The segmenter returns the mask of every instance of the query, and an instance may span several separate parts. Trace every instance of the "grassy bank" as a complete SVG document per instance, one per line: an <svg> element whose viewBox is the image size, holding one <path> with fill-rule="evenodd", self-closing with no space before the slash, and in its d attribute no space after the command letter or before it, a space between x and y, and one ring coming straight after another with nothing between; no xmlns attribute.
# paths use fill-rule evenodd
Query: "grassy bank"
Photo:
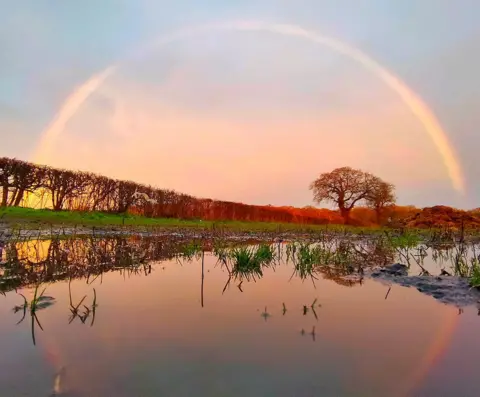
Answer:
<svg viewBox="0 0 480 397"><path fill-rule="evenodd" d="M222 228L227 230L240 231L291 231L337 229L344 229L344 225L307 225L287 223L253 222L231 221L213 221L185 220L170 218L150 218L139 216L111 214L99 212L55 211L44 209L36 209L17 207L4 207L0 209L0 222L8 223L11 225L18 225L24 227L40 227L50 225L55 225L97 227L107 227L124 226L162 228L194 228L203 229ZM367 228L370 232L379 229ZM357 231L363 229L355 228Z"/></svg>

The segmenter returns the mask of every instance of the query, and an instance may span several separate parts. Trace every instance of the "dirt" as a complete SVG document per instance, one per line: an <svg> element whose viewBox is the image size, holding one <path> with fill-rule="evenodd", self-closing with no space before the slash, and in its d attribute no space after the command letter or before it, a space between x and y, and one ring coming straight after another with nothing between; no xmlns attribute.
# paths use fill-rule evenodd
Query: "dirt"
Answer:
<svg viewBox="0 0 480 397"><path fill-rule="evenodd" d="M405 287L411 287L415 288L420 292L433 298L445 304L462 307L480 304L480 291L476 288L470 287L467 279L455 276L409 276L407 267L401 264L395 264L384 268L372 271L369 275L372 278L388 285L399 285Z"/></svg>
<svg viewBox="0 0 480 397"><path fill-rule="evenodd" d="M228 230L220 230L189 228L159 228L135 226L116 227L108 226L98 227L42 225L35 228L30 227L26 228L12 228L8 223L0 223L0 243L5 243L12 240L21 241L40 239L65 238L100 237L130 236L143 237L151 237L185 239L190 239L194 240L201 239L210 240L217 239L246 242L255 241L282 241L304 239L308 239L310 235L298 231L278 233L278 232L257 231L253 232Z"/></svg>

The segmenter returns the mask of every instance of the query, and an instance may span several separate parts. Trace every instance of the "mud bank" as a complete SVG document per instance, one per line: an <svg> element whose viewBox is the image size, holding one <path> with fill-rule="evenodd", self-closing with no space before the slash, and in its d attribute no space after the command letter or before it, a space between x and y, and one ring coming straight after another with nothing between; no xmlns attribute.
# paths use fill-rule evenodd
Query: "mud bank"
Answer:
<svg viewBox="0 0 480 397"><path fill-rule="evenodd" d="M187 239L193 240L202 239L209 240L218 239L230 241L248 242L263 241L283 241L303 239L308 239L312 236L308 233L291 231L287 232L255 231L250 232L246 231L225 230L171 227L158 227L160 228L131 226L125 227L111 227L57 226L33 228L13 228L8 224L0 224L0 243L5 243L11 241L23 241L40 239L87 238L125 237L158 238Z"/></svg>
<svg viewBox="0 0 480 397"><path fill-rule="evenodd" d="M455 276L409 276L407 266L400 264L395 264L390 266L372 271L369 275L372 278L387 285L396 285L415 288L420 292L433 298L445 304L461 307L480 304L480 291L476 288L470 287L467 279Z"/></svg>

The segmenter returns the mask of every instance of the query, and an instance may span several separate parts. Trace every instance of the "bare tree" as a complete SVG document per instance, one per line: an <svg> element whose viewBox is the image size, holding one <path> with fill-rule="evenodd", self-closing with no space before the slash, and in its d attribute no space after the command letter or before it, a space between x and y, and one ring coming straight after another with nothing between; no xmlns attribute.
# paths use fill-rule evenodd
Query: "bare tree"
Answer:
<svg viewBox="0 0 480 397"><path fill-rule="evenodd" d="M116 180L96 174L63 170L33 164L14 159L0 158L0 206L15 206L22 205L28 193L36 196L35 206L40 208L51 207L55 210L103 211L121 213L132 212L146 216L159 217L170 217L186 219L264 221L320 224L341 222L339 214L334 211L322 209L264 206L249 205L241 203L198 198L166 189L158 189L133 182ZM317 201L329 200L336 203L344 219L348 222L351 208L361 200L374 202L368 182L376 178L369 174L346 167L323 174L312 185ZM32 201L26 204L34 205Z"/></svg>
<svg viewBox="0 0 480 397"><path fill-rule="evenodd" d="M44 184L45 170L43 167L39 167L33 164L21 161L17 161L12 170L11 195L9 203L10 206L19 206L23 199L26 193L34 193Z"/></svg>
<svg viewBox="0 0 480 397"><path fill-rule="evenodd" d="M134 195L137 190L139 185L133 182L127 181L117 181L117 185L115 201L115 211L118 213L126 213L131 206L135 203L136 199Z"/></svg>
<svg viewBox="0 0 480 397"><path fill-rule="evenodd" d="M12 181L12 175L16 160L7 158L0 158L0 185L2 189L2 196L0 206L4 207L8 205L8 198Z"/></svg>
<svg viewBox="0 0 480 397"><path fill-rule="evenodd" d="M93 174L89 174L90 182L87 190L88 200L89 206L92 211L97 211L101 210L106 211L110 210L113 204L117 187L117 182L114 180L106 177Z"/></svg>
<svg viewBox="0 0 480 397"><path fill-rule="evenodd" d="M383 211L387 206L395 204L396 198L394 192L395 188L393 184L388 183L377 177L373 177L372 183L370 191L366 197L366 202L368 206L375 210L377 223L380 224Z"/></svg>
<svg viewBox="0 0 480 397"><path fill-rule="evenodd" d="M87 183L86 174L83 173L56 169L47 167L45 174L45 182L43 187L47 190L51 197L52 206L54 210L61 210L67 200L71 200L81 194Z"/></svg>
<svg viewBox="0 0 480 397"><path fill-rule="evenodd" d="M376 177L363 171L354 169L350 167L335 168L332 172L321 174L316 180L311 183L310 188L314 194L314 200L318 203L329 201L337 205L344 220L347 225L350 221L350 214L353 207L362 200L365 200L372 190L372 184Z"/></svg>

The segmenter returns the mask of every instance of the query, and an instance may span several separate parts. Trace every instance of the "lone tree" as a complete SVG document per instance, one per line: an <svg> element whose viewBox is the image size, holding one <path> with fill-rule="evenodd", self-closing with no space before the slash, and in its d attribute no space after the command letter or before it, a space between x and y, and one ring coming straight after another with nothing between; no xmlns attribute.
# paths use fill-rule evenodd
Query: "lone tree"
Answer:
<svg viewBox="0 0 480 397"><path fill-rule="evenodd" d="M382 190L384 182L379 178L369 173L349 167L343 167L332 170L332 172L321 174L316 180L311 183L310 188L314 194L314 200L318 203L329 201L337 205L346 224L350 223L350 214L355 205L363 200L369 203L378 202L381 208L386 204L385 200L377 200L377 197Z"/></svg>

